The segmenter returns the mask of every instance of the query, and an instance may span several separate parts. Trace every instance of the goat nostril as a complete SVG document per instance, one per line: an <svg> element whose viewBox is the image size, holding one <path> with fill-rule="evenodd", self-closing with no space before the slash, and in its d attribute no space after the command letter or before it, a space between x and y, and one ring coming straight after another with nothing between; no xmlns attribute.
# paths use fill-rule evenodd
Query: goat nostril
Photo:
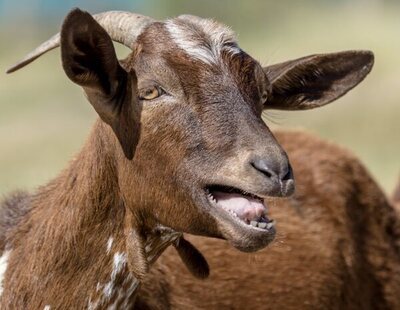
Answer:
<svg viewBox="0 0 400 310"><path fill-rule="evenodd" d="M267 177L270 178L276 174L274 171L269 168L267 161L259 159L258 160L254 160L251 164L253 167L254 168L262 173Z"/></svg>
<svg viewBox="0 0 400 310"><path fill-rule="evenodd" d="M284 182L293 179L293 173L291 165L287 162L283 162L276 160L274 161L269 158L267 159L256 159L251 162L252 167L258 171L262 173L268 178L276 178L276 181Z"/></svg>
<svg viewBox="0 0 400 310"><path fill-rule="evenodd" d="M288 180L293 179L293 171L291 166L289 163L287 170L286 174L285 174L281 180L283 181L287 181Z"/></svg>

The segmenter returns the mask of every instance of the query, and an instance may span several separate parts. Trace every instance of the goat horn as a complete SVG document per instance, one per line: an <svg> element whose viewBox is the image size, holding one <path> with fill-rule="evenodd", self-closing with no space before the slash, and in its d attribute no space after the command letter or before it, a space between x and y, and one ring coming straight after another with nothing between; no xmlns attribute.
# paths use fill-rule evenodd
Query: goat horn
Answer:
<svg viewBox="0 0 400 310"><path fill-rule="evenodd" d="M105 29L110 36L112 40L122 44L131 49L136 39L145 27L155 21L148 17L128 12L120 11L109 11L93 15L94 19ZM60 33L58 33L43 43L17 63L6 71L6 73L11 73L25 66L47 52L60 46Z"/></svg>

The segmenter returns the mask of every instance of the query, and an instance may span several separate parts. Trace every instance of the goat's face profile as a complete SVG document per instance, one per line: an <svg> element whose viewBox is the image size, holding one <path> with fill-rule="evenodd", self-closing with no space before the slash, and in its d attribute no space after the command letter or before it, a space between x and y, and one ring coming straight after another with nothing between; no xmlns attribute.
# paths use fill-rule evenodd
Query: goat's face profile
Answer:
<svg viewBox="0 0 400 310"><path fill-rule="evenodd" d="M84 88L87 97L101 118L111 129L97 134L108 135L109 147L115 155L121 196L128 209L146 225L161 224L183 232L227 239L234 246L245 251L252 251L266 246L275 236L274 222L268 218L264 198L271 196L288 196L294 192L294 179L288 158L260 116L264 109L302 110L322 106L341 96L361 81L371 69L374 58L370 52L356 51L310 56L263 68L258 62L239 48L232 32L224 26L212 21L186 15L163 22L156 22L146 18L119 12L97 18L79 10L74 10L66 17L59 38L64 70L71 80ZM121 63L116 57L112 39L128 45L134 51ZM125 30L121 33L114 33L117 27Z"/></svg>

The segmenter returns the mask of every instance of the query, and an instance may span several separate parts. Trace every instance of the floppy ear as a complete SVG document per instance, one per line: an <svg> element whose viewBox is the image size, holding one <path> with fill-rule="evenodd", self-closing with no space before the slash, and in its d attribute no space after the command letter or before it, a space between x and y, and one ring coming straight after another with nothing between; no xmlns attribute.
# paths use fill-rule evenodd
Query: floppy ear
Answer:
<svg viewBox="0 0 400 310"><path fill-rule="evenodd" d="M337 53L313 55L270 66L263 68L272 86L272 93L264 106L267 109L296 110L301 110L310 109L322 106L329 103L345 94L363 80L372 68L374 60L373 52L368 51L346 51Z"/></svg>
<svg viewBox="0 0 400 310"><path fill-rule="evenodd" d="M111 126L118 139L127 158L132 160L139 133L139 109L136 93L136 78L134 73L128 74L120 65L115 52L112 40L105 30L101 27L89 13L76 9L68 14L62 26L60 42L63 68L68 77L75 83L83 87L89 101L103 121Z"/></svg>

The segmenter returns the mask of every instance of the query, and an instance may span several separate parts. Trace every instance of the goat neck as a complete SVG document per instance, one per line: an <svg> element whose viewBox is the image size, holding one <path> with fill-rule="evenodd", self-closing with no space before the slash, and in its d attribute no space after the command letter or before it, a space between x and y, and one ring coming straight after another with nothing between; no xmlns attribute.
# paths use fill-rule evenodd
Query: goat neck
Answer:
<svg viewBox="0 0 400 310"><path fill-rule="evenodd" d="M177 241L181 234L160 225L150 227L139 218L134 209L127 209L119 193L119 185L113 150L114 143L109 133L110 129L103 122L97 122L94 129L82 151L58 177L47 185L40 188L32 197L29 213L13 231L6 247L9 262L3 283L4 290L0 300L2 305L8 305L12 308L42 308L48 305L55 308L61 307L74 308L86 305L91 309L103 308L108 306L127 307L133 304L141 280L148 268L169 245ZM27 298L16 299L12 296L16 290ZM13 286L13 291L6 289ZM22 253L32 253L27 256ZM61 297L60 291L65 292Z"/></svg>

